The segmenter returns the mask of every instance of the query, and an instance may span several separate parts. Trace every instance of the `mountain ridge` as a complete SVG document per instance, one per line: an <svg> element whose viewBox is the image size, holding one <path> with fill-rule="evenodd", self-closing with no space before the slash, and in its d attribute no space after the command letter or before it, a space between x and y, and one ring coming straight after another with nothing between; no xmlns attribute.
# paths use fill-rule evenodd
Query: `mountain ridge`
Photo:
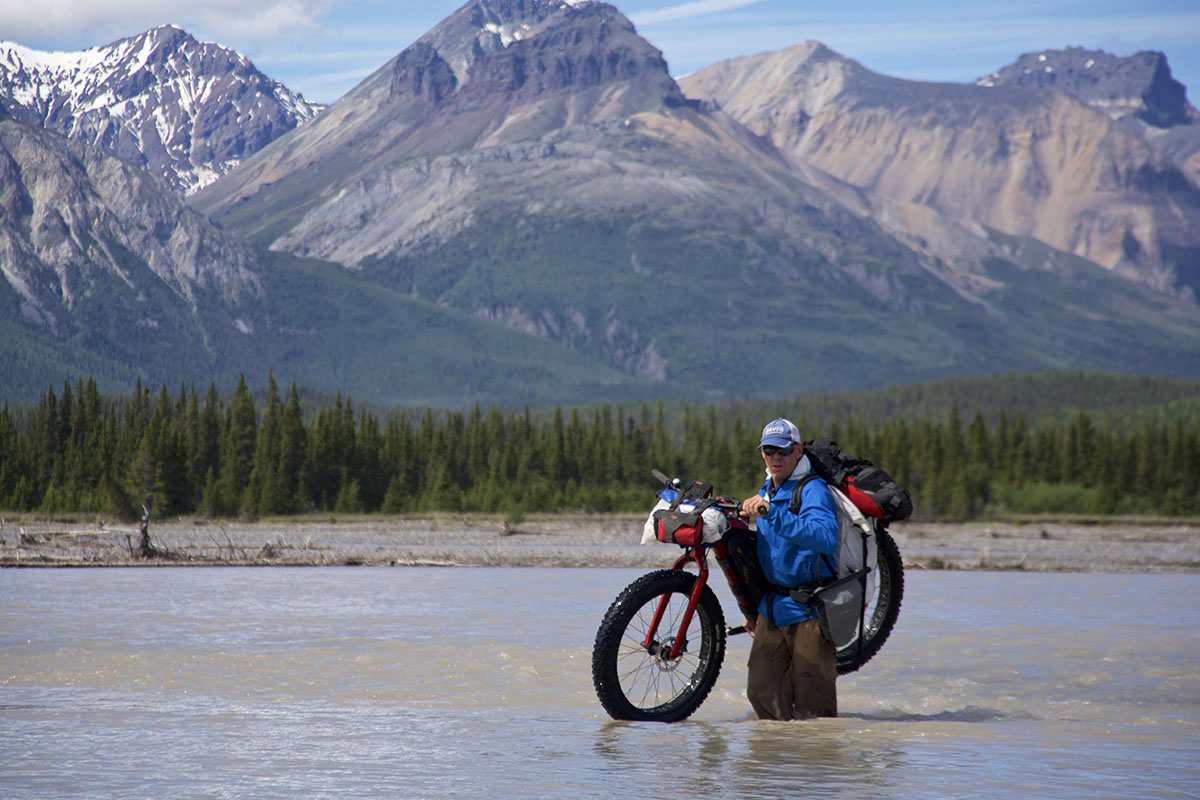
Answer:
<svg viewBox="0 0 1200 800"><path fill-rule="evenodd" d="M1057 88L1116 118L1134 116L1159 129L1200 122L1200 112L1188 102L1184 85L1173 78L1165 54L1155 51L1140 51L1124 58L1099 50L1068 46L1064 49L1025 53L1012 63L987 76L976 80L975 85L986 87Z"/></svg>
<svg viewBox="0 0 1200 800"><path fill-rule="evenodd" d="M326 110L312 125L290 134L243 164L237 175L199 193L192 202L207 213L217 213L284 178L279 166L283 159L307 165L354 162L350 178L373 175L380 166L400 160L512 145L570 125L615 121L665 97L679 105L687 103L668 74L660 52L641 39L613 6L598 2L572 4L562 0L472 0L381 67ZM508 12L507 27L527 26L526 35L503 44L505 27L494 21L501 10ZM432 43L465 40L444 58ZM573 41L554 39L557 29ZM309 178L319 186L325 175Z"/></svg>
<svg viewBox="0 0 1200 800"><path fill-rule="evenodd" d="M940 186L932 181L916 194L889 194L815 159L797 159L786 145L739 119L740 108L683 92L658 51L612 5L561 0L471 0L313 119L280 135L188 200L245 250L248 292L180 291L188 270L164 278L147 265L172 230L170 214L138 220L112 234L143 242L112 261L102 292L143 291L167 309L151 342L122 343L122 331L137 330L137 317L84 318L66 339L54 340L47 322L21 316L21 291L0 285L0 327L20 337L23 365L42 352L74 365L72 347L113 356L105 368L127 376L140 362L174 378L245 371L378 401L544 403L663 397L709 400L734 395L871 386L995 372L1072 367L1200 376L1200 307L1164 293L1179 272L1149 272L1141 262L1112 269L982 215L958 215L935 203ZM1148 197L1172 174L1131 130L1058 91L940 84L929 105L912 116L980 125L999 118L956 106L978 91L1009 99L1013 119L1036 110L1049 120L1065 109L1092 149L1110 139L1141 155ZM909 86L898 79L852 73L840 55L813 45L824 79L797 85L796 135L818 138L821 109L842 98L858 112L879 108ZM17 192L0 228L16 236L27 228L46 253L37 272L46 286L60 285L54 247L101 253L87 241L88 213L57 240L50 191L31 214ZM61 201L89 190L87 176L60 185ZM139 184L151 199L168 188L148 176ZM861 116L860 129L888 130L877 118ZM62 290L34 295L54 310ZM99 274L107 262L97 254L85 268ZM15 187L28 159L12 159ZM170 363L172 353L188 353L190 363Z"/></svg>
<svg viewBox="0 0 1200 800"><path fill-rule="evenodd" d="M231 304L260 292L253 273L254 255L239 239L210 227L208 221L156 183L153 177L82 142L64 137L0 116L0 174L4 188L0 195L0 213L5 223L0 232L4 274L21 295L21 316L52 329L96 289L96 280L111 275L132 286L127 270L128 254L136 253L154 276L193 311L199 295L212 291Z"/></svg>
<svg viewBox="0 0 1200 800"><path fill-rule="evenodd" d="M975 82L979 85L1057 88L1118 120L1173 160L1196 187L1200 187L1200 112L1188 102L1185 86L1173 78L1166 56L1158 51L1142 51L1127 57L1115 56L1103 51L1069 47L1061 50L1049 50L1024 54L1011 64Z"/></svg>
<svg viewBox="0 0 1200 800"><path fill-rule="evenodd" d="M188 194L232 169L239 161L285 131L313 118L321 108L259 72L245 56L214 44L200 42L178 27L166 25L109 44L74 53L36 51L11 42L0 42L0 109L17 119L87 141L144 168Z"/></svg>
<svg viewBox="0 0 1200 800"><path fill-rule="evenodd" d="M345 142L363 139L350 120L370 131L377 122L357 112L364 97L380 97L398 65L450 63L425 49L445 33L441 26L398 56L313 123L268 147L243 167L252 184L233 175L194 197L192 203L267 246L360 268L380 285L536 333L658 380L681 379L679 358L647 318L643 291L669 292L660 267L643 254L654 251L653 238L671 238L699 260L689 270L728 284L710 254L714 249L747 264L741 282L771 279L853 285L869 270L866 292L883 297L898 280L927 285L921 304L942 304L951 291L938 271L862 218L797 179L774 150L723 115L684 101L656 50L645 44L612 6L596 3L548 15L531 37L478 57L467 67L470 80L440 98L431 121L422 97L397 106L395 131L405 132L412 104L421 102L421 122L434 128L458 122L469 133L454 141L438 140L445 153L431 155L420 137L407 149L370 144L357 159L326 149L324 159L310 160L306 142L320 144L326 128L335 127ZM602 60L620 65L632 51L632 67L587 86L584 98L560 82L530 84L513 65L535 61L550 50L559 66ZM541 290L573 269L565 255L573 244L555 230L567 230L605 253L626 252L621 261L578 256L593 266L577 284L591 287L588 298L562 298ZM274 228L271 203L291 201L287 173L315 190ZM370 176L336 176L326 189L315 179L343 161L370 165ZM729 230L690 233L689 217L723 215ZM471 3L443 25L488 18L467 11L496 10L497 3ZM758 230L787 241L783 257L755 241ZM475 85L505 88L491 92L481 120ZM515 271L504 266L516 251L537 262ZM815 248L807 263L794 263L803 241ZM457 251L481 253L482 262L471 264L452 255ZM588 220L599 214L613 222L607 234ZM517 140L507 144L513 118L525 123ZM833 230L855 231L854 244L839 243ZM820 264L830 266L836 277L810 275ZM479 240L469 229L489 229L490 244ZM593 116L564 118L570 105ZM426 258L430 248L444 253L450 261ZM910 301L901 295L892 304L906 307ZM535 243L520 244L526 230ZM272 170L252 172L269 161ZM561 253L545 247L553 239Z"/></svg>
<svg viewBox="0 0 1200 800"><path fill-rule="evenodd" d="M1156 289L1194 298L1200 286L1200 192L1167 156L1101 112L1061 92L1002 86L989 87L918 82L878 75L815 41L778 51L719 62L680 80L688 96L715 103L798 162L815 166L883 203L917 204L957 221L982 224L1011 234L1032 236L1064 252L1077 254Z"/></svg>

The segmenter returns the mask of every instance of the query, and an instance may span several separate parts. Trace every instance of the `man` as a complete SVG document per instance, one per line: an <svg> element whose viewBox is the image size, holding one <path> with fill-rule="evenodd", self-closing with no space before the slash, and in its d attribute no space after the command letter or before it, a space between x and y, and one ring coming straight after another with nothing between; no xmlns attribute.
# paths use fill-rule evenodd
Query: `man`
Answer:
<svg viewBox="0 0 1200 800"><path fill-rule="evenodd" d="M748 660L748 699L760 719L788 720L816 716L836 716L836 647L822 634L816 615L807 605L798 602L782 591L833 576L831 566L837 549L838 524L834 502L824 481L818 478L806 481L801 493L802 504L797 512L790 511L792 493L797 484L812 471L795 424L781 417L764 426L759 448L768 476L758 493L742 502L742 514L757 517L757 554L767 580L780 590L766 593L758 606L759 619L745 621L753 639Z"/></svg>

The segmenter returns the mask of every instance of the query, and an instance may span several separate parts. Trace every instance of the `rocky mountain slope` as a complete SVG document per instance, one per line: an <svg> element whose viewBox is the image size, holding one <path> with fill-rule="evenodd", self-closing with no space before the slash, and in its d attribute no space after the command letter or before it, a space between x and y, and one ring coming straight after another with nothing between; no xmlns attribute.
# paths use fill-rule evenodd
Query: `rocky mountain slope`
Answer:
<svg viewBox="0 0 1200 800"><path fill-rule="evenodd" d="M677 321L661 318L662 302L688 285L709 296L697 302L730 328L711 345L718 364L733 360L757 334L756 302L793 318L776 287L821 284L857 288L866 276L872 303L892 298L897 305L955 306L954 292L926 263L881 230L799 179L778 154L725 116L686 103L658 51L638 36L626 19L608 4L477 0L466 5L336 103L312 124L285 136L192 200L227 226L277 250L337 261L390 288L548 339L637 375L698 386L707 367L673 352L691 332L694 314ZM846 291L829 308L856 302ZM928 329L928 338L946 341L946 334ZM787 343L781 330L768 340Z"/></svg>
<svg viewBox="0 0 1200 800"><path fill-rule="evenodd" d="M0 116L0 398L30 403L49 387L93 375L104 390L127 390L139 376L151 387L159 382L232 385L240 372L261 381L271 369L280 380L335 391L352 387L357 395L385 402L419 402L449 407L483 395L512 403L586 398L599 394L617 397L649 396L648 387L611 368L515 332L367 284L338 266L258 251L185 206L177 193L149 174L86 143Z"/></svg>
<svg viewBox="0 0 1200 800"><path fill-rule="evenodd" d="M1139 289L1074 255L1075 244L1054 251L1027 235L1053 226L1048 222L1004 227L1004 217L964 219L917 202L888 200L878 180L863 191L851 175L835 178L820 159L798 158L790 139L737 121L711 103L685 99L655 51L614 7L598 2L472 0L330 107L319 119L281 138L193 198L193 205L265 247L341 263L385 288L492 320L674 388L703 386L717 365L732 365L769 351L773 369L758 371L750 385L764 391L1045 366L1082 361L1110 368L1147 348L1180 354L1178 335L1195 342L1195 308ZM1017 132L1000 133L977 107L958 108L953 95L925 115L930 127L962 125L992 131L985 154L1010 147L1007 215L1024 222L1039 211L1024 206L1021 138ZM1075 128L1106 118L1060 95L1045 101L1019 92L1022 123L1039 115L1048 130L1057 114L1081 114ZM1081 218L1075 238L1091 246L1090 226L1108 231L1108 219L1143 213L1132 200L1114 203L1095 221L1078 208L1059 213L1059 221ZM1157 262L1118 265L1158 287L1173 285L1177 273ZM1119 142L1152 169L1147 181L1173 170L1134 136ZM951 188L935 153L928 153L923 198ZM1158 332L1125 319L1131 301L1155 306ZM1088 172L1102 142L1091 142L1065 173ZM841 78L800 91L802 99L833 99ZM775 120L805 109L767 92ZM688 342L704 342L705 360L687 353ZM872 330L871 337L846 337L847 330ZM1130 168L1113 156L1103 165ZM1053 200L1069 200L1070 183Z"/></svg>
<svg viewBox="0 0 1200 800"><path fill-rule="evenodd" d="M174 192L145 172L90 145L0 115L0 275L0 326L5 328L6 389L60 374L73 366L102 377L135 374L138 366L183 360L199 365L211 362L225 337L212 334L252 324L238 314L263 296L262 270L255 254L242 240L214 229L203 216L187 208Z"/></svg>
<svg viewBox="0 0 1200 800"><path fill-rule="evenodd" d="M729 60L708 67L680 80L687 96L716 104L800 164L812 165L866 193L882 215L889 205L920 206L959 223L984 225L1009 234L1031 236L1063 252L1075 254L1157 289L1192 297L1200 290L1200 191L1166 155L1103 113L1062 92L1010 87L920 83L875 74L819 44L811 42L785 50Z"/></svg>
<svg viewBox="0 0 1200 800"><path fill-rule="evenodd" d="M15 118L90 143L142 167L187 193L206 185L281 134L314 117L321 108L260 73L244 56L214 44L202 43L176 27L164 26L107 45L73 53L35 51L14 43L0 41L0 110Z"/></svg>
<svg viewBox="0 0 1200 800"><path fill-rule="evenodd" d="M278 247L351 264L433 234L465 213L463 198L478 182L431 167L438 156L463 153L468 162L536 163L554 155L554 146L540 138L593 125L617 126L641 110L685 106L684 98L668 74L660 52L636 35L631 24L608 4L559 0L482 0L468 3L333 104L322 117L249 160L233 175L194 199L195 206L222 216L241 203L237 217L257 220L244 230L265 232ZM434 209L410 201L414 190L429 192ZM320 193L296 205L293 194L300 185ZM330 236L305 234L310 228L330 232ZM276 208L288 214L286 222L277 219Z"/></svg>
<svg viewBox="0 0 1200 800"><path fill-rule="evenodd" d="M254 268L255 256L241 240L213 229L204 217L188 208L148 174L93 147L0 116L0 270L19 297L22 318L57 331L81 305L90 301L110 276L116 276L144 306L138 325L154 330L164 309L154 307L142 293L144 279L152 278L194 312L200 297L208 293L232 305L262 292Z"/></svg>
<svg viewBox="0 0 1200 800"><path fill-rule="evenodd" d="M1105 112L1115 119L1133 116L1159 129L1195 122L1200 116L1187 100L1186 88L1173 78L1165 55L1159 52L1143 51L1124 57L1078 47L1023 54L1013 63L975 82L980 87L1055 88Z"/></svg>
<svg viewBox="0 0 1200 800"><path fill-rule="evenodd" d="M1065 49L1023 54L1016 62L976 81L977 85L1060 90L1121 121L1171 158L1196 186L1200 187L1200 112L1188 102L1185 87L1173 78L1165 54L1146 50L1123 58L1099 51L1070 47Z"/></svg>

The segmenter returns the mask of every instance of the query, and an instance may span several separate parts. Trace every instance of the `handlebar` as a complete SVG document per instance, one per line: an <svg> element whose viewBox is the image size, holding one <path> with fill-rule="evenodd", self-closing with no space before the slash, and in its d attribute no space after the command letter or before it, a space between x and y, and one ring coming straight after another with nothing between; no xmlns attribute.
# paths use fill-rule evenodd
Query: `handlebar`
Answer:
<svg viewBox="0 0 1200 800"><path fill-rule="evenodd" d="M656 468L651 470L651 474L668 488L678 491L682 488L682 482L677 478L668 478L668 476Z"/></svg>
<svg viewBox="0 0 1200 800"><path fill-rule="evenodd" d="M741 502L734 498L723 496L716 496L716 506L724 512L728 518L741 517ZM651 473L654 478L662 483L666 488L677 492L682 490L682 481L678 478L670 478L657 468L652 468ZM765 511L756 516L765 516Z"/></svg>

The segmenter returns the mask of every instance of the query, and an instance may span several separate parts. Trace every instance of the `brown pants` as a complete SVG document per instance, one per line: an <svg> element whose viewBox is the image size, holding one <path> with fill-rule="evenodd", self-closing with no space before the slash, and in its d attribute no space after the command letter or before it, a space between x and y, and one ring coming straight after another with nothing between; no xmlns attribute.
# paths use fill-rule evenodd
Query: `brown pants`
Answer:
<svg viewBox="0 0 1200 800"><path fill-rule="evenodd" d="M836 681L836 647L823 636L816 618L779 628L760 616L749 653L747 696L759 719L788 720L800 718L837 716Z"/></svg>

